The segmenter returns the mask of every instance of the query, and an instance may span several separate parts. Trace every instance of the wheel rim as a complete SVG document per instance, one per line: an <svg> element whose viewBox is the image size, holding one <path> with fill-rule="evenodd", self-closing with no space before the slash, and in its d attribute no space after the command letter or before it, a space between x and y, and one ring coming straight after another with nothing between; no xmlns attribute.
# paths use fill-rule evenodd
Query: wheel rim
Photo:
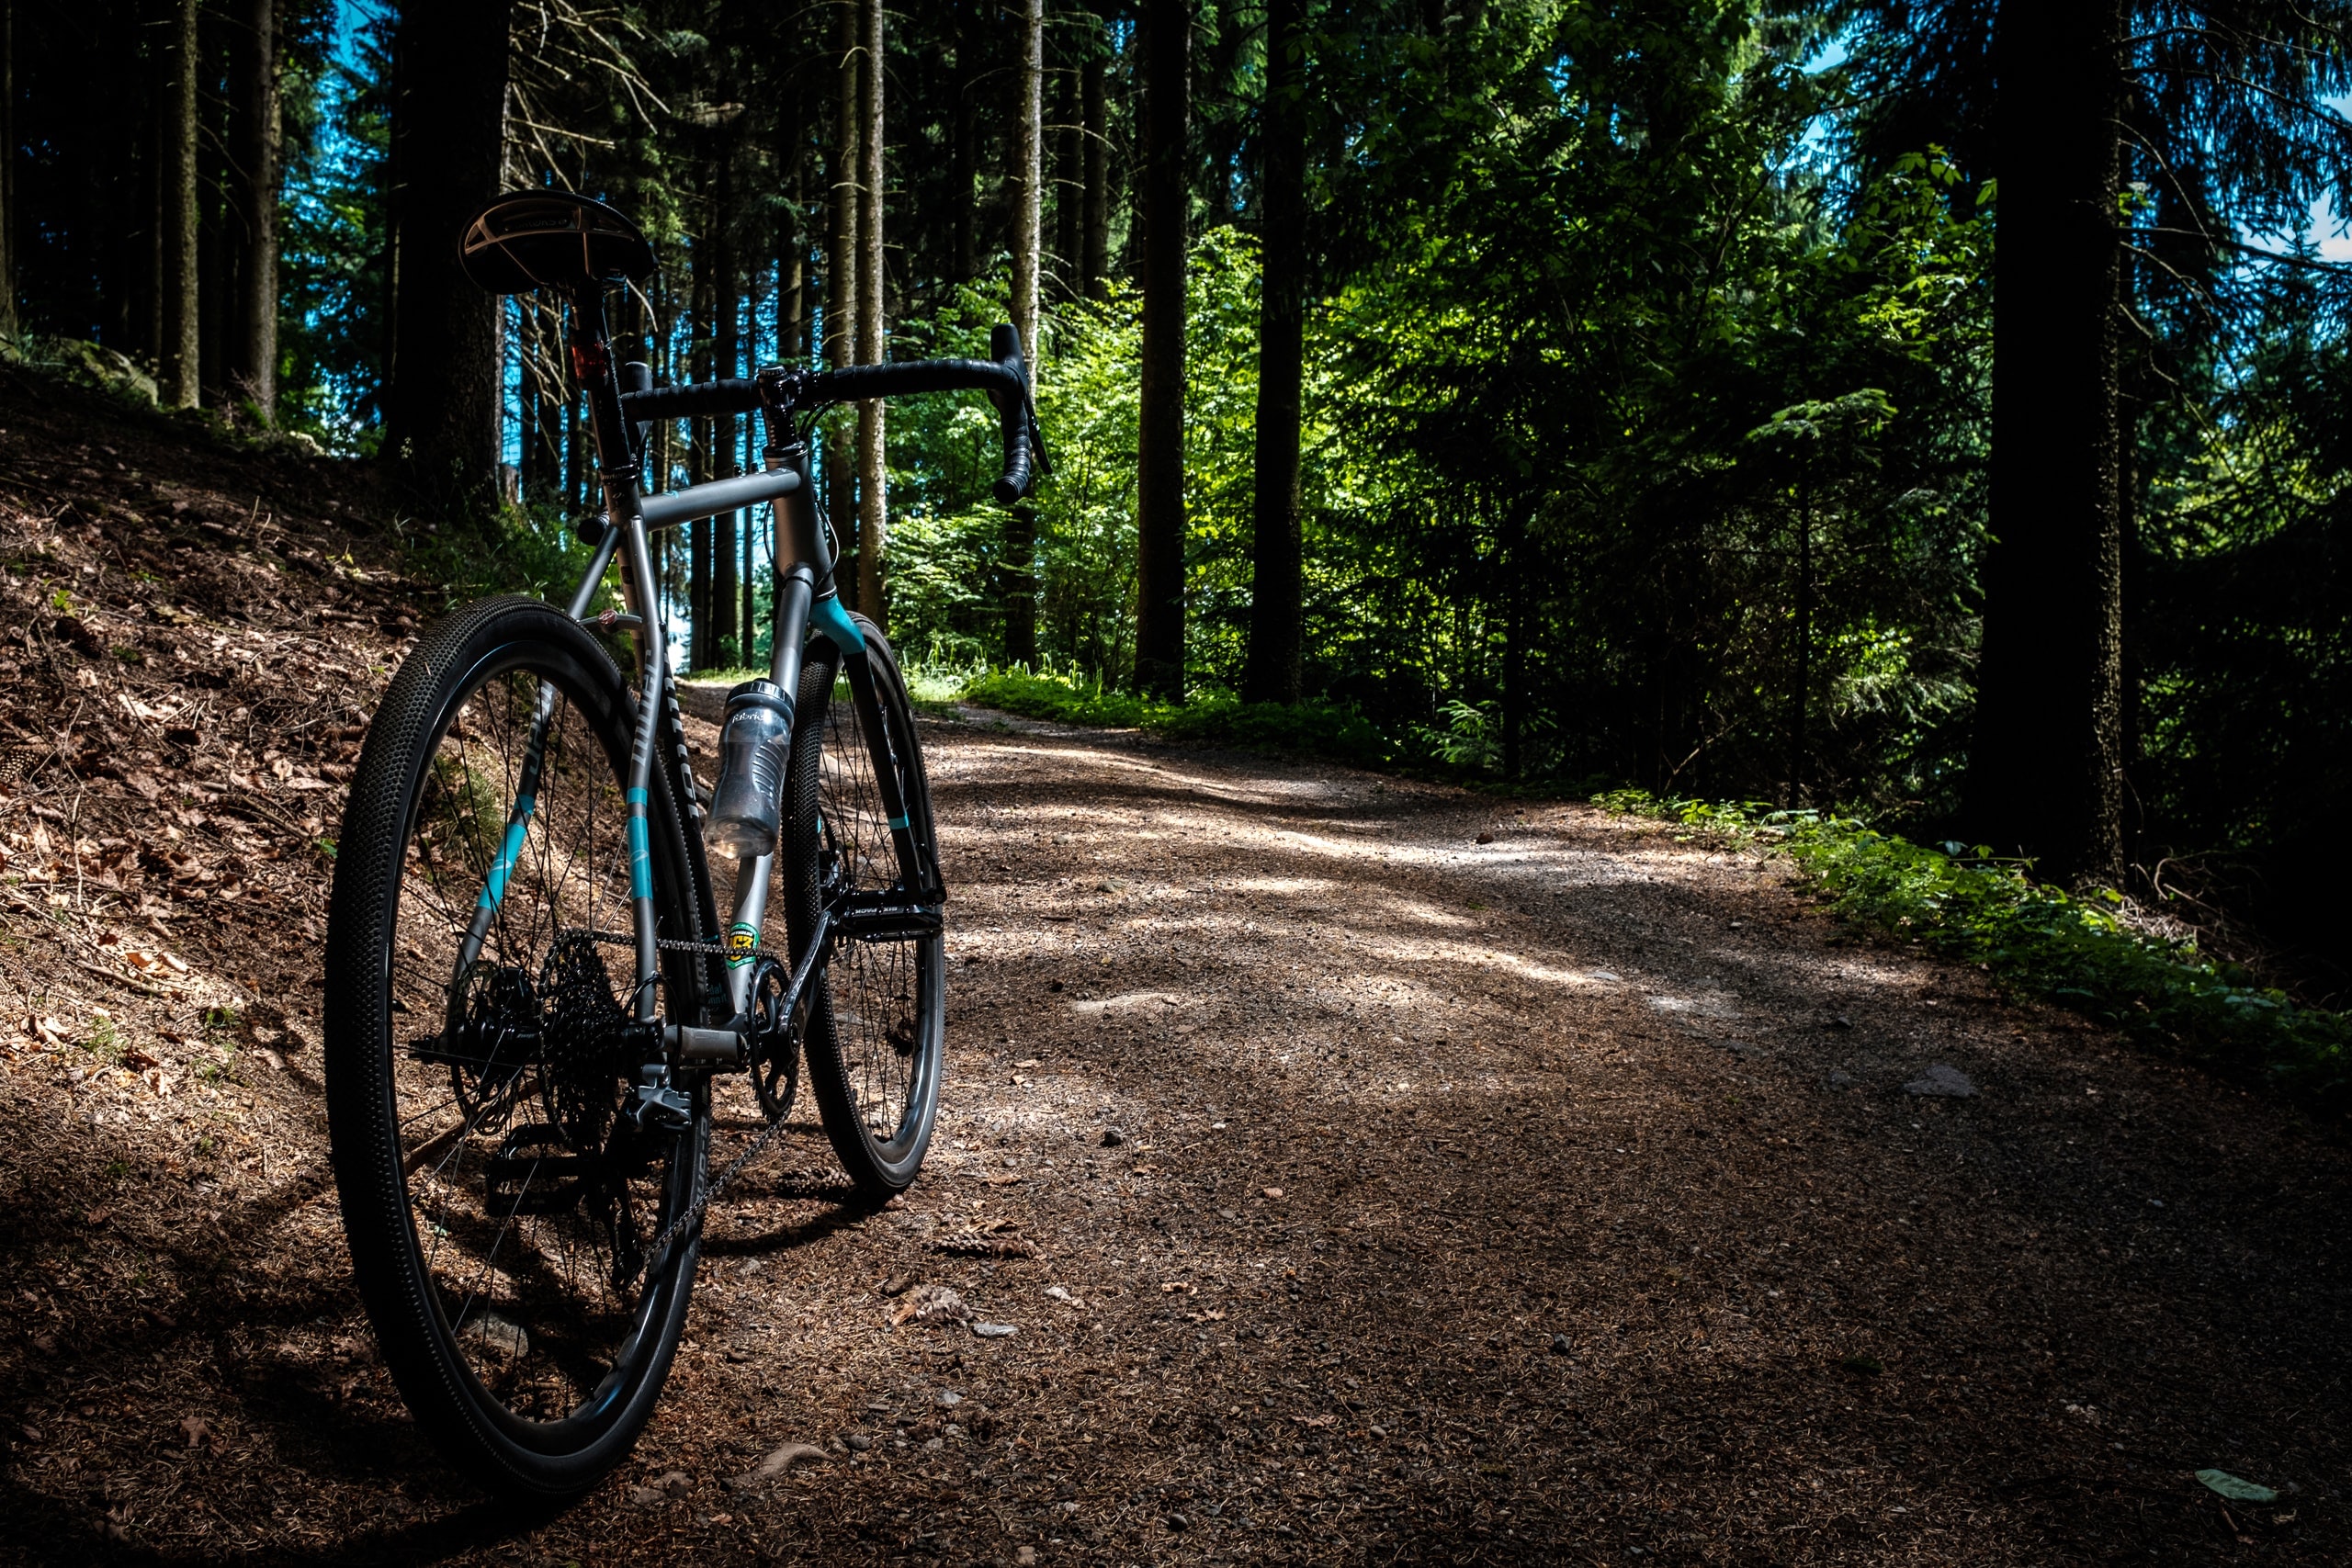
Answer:
<svg viewBox="0 0 2352 1568"><path fill-rule="evenodd" d="M837 946L828 964L825 1000L836 1054L861 1131L881 1164L897 1167L920 1154L936 1094L944 1010L940 1005L944 941L933 935L912 940L844 942ZM819 782L819 897L825 907L894 892L912 897L899 884L895 848L870 754L846 679L837 679L821 750Z"/></svg>
<svg viewBox="0 0 2352 1568"><path fill-rule="evenodd" d="M698 1138L635 1140L619 1114L627 1090L607 1024L622 1013L629 951L599 939L630 930L627 815L616 744L582 708L585 673L563 659L516 652L492 656L458 686L413 781L386 966L400 1160L416 1258L451 1355L506 1434L537 1451L571 1451L608 1426L662 1337L648 1331L670 1307L681 1270L642 1280L642 1251L695 1179ZM534 809L510 853L507 813L520 788L543 681L555 696ZM498 866L512 862L478 957L453 986L468 928Z"/></svg>

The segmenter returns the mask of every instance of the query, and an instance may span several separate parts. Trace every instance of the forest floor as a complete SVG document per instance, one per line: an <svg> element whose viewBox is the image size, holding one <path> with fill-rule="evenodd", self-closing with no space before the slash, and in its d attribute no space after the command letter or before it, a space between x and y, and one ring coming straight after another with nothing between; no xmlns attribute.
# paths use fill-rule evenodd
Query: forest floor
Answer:
<svg viewBox="0 0 2352 1568"><path fill-rule="evenodd" d="M421 1443L379 1365L347 1276L325 1159L317 1017L326 856L360 721L424 605L354 477L333 465L253 458L0 381L0 1456L13 1504L4 1559L62 1562L2341 1562L2352 1554L2352 1302L2344 1246L2352 1168L2340 1135L2044 1007L2010 1004L1980 975L1838 929L1777 860L1633 818L969 713L926 728L951 892L950 1086L924 1178L880 1213L847 1205L814 1123L713 1220L685 1351L633 1461L583 1502L548 1519L482 1501ZM907 1284L948 1284L1010 1337L888 1324ZM2209 1466L2280 1489L2273 1505L2230 1504L2194 1479ZM767 1483L741 1478L792 1442L822 1453ZM955 1251L977 1228L1009 1257Z"/></svg>

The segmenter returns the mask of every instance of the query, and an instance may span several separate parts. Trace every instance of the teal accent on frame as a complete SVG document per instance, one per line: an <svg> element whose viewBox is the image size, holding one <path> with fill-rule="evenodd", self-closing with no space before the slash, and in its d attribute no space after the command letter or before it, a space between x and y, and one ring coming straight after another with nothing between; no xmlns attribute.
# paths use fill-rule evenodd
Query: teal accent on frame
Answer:
<svg viewBox="0 0 2352 1568"><path fill-rule="evenodd" d="M486 885L478 901L478 908L495 909L503 900L513 869L518 862L526 833L528 820L535 808L535 797L524 795L517 798L514 815L508 826L500 853L490 871Z"/></svg>
<svg viewBox="0 0 2352 1568"><path fill-rule="evenodd" d="M894 816L888 819L890 828L899 830L908 830L910 827L910 818L903 816Z"/></svg>
<svg viewBox="0 0 2352 1568"><path fill-rule="evenodd" d="M626 797L630 809L627 829L630 862L631 893L634 899L650 899L652 895L650 867L650 839L647 817L647 794L645 790L633 788L627 791Z"/></svg>
<svg viewBox="0 0 2352 1568"><path fill-rule="evenodd" d="M754 962L757 956L761 934L759 927L743 921L730 923L728 942L728 965L730 969L743 967Z"/></svg>
<svg viewBox="0 0 2352 1568"><path fill-rule="evenodd" d="M844 654L863 651L865 645L861 632L842 604L837 594L830 594L812 603L810 613L811 625L825 634Z"/></svg>

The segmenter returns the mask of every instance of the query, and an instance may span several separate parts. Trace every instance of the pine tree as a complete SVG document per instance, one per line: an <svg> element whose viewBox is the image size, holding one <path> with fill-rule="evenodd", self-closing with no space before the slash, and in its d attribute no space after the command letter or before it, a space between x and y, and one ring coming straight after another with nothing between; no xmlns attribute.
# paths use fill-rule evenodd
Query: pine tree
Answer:
<svg viewBox="0 0 2352 1568"><path fill-rule="evenodd" d="M1134 679L1138 692L1176 702L1184 696L1184 432L1187 213L1191 186L1188 152L1191 0L1145 0L1141 29L1145 94L1144 165L1139 218L1143 234L1143 340L1140 381L1137 528L1138 617Z"/></svg>

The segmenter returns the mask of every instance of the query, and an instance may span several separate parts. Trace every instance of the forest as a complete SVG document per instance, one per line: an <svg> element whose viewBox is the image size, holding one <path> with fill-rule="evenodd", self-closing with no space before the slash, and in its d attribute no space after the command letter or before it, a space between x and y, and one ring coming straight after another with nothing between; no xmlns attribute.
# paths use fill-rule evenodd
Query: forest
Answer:
<svg viewBox="0 0 2352 1568"><path fill-rule="evenodd" d="M2347 927L2324 866L2352 787L2350 303L2335 202L2352 168L2352 5L2278 0L2003 5L1996 0L955 0L889 9L876 0L483 0L463 6L275 0L88 0L5 7L0 331L19 360L94 367L188 415L373 464L423 541L524 587L561 576L594 477L552 299L477 295L454 267L457 226L496 191L548 186L609 199L654 236L664 269L626 309L627 350L665 381L975 351L1000 319L1022 326L1057 472L1031 504L991 504L992 426L955 398L833 415L818 459L847 591L922 670L1279 715L1302 734L1369 727L1386 761L1528 792L1612 789L1857 811L1912 836L2023 858L2050 881L2170 906L2215 936L2255 931L2303 985L2333 993ZM670 537L662 570L687 663L718 671L764 660L764 519L744 513ZM656 488L731 474L760 458L748 420L686 421L656 433Z"/></svg>

